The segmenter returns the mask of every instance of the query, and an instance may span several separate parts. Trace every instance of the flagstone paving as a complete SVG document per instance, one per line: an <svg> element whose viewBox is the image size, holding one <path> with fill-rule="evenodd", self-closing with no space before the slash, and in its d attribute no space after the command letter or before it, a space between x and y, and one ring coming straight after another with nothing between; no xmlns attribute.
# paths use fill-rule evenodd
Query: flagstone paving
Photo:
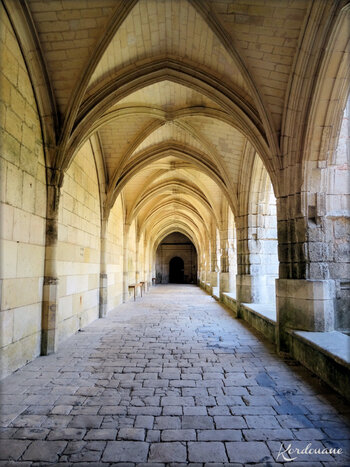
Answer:
<svg viewBox="0 0 350 467"><path fill-rule="evenodd" d="M68 340L55 355L38 358L4 380L1 385L0 465L39 466L49 465L84 466L198 466L286 465L316 467L327 465L349 466L350 414L349 404L304 368L292 360L276 356L273 346L264 341L242 321L233 318L228 311L195 286L168 285L155 287L141 299L121 305L104 319L96 321ZM312 449L343 449L343 454L310 454L304 451L310 442ZM302 454L278 454L287 448L304 450ZM290 457L297 458L290 464Z"/></svg>

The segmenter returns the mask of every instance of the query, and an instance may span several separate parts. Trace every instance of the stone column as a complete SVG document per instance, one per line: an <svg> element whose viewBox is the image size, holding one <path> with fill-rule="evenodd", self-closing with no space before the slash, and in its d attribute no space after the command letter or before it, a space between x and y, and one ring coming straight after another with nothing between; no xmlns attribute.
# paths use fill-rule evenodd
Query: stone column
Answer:
<svg viewBox="0 0 350 467"><path fill-rule="evenodd" d="M207 267L205 258L204 256L202 263L201 268L202 266L202 270L201 277L202 275L202 280L204 287L204 289L207 281Z"/></svg>
<svg viewBox="0 0 350 467"><path fill-rule="evenodd" d="M149 287L149 274L148 269L149 271L148 262L148 257L149 259L147 252L147 243L145 238L144 241L144 266L143 264L144 270L144 279L143 279L145 283L145 292L148 291Z"/></svg>
<svg viewBox="0 0 350 467"><path fill-rule="evenodd" d="M139 251L139 241L137 238L136 242L135 261L135 283L139 283L140 281L140 273L139 268L140 270ZM136 292L137 295L141 294L140 290L138 287L135 292Z"/></svg>
<svg viewBox="0 0 350 467"><path fill-rule="evenodd" d="M57 348L57 323L58 301L58 287L59 281L57 271L57 254L58 232L58 219L61 183L59 171L47 168L47 204L46 227L45 261L44 274L42 312L41 355L48 355L55 352Z"/></svg>
<svg viewBox="0 0 350 467"><path fill-rule="evenodd" d="M211 256L209 250L207 253L206 270L206 287L207 291L209 286L210 288L211 280Z"/></svg>
<svg viewBox="0 0 350 467"><path fill-rule="evenodd" d="M288 197L282 197L277 200L279 253L280 269L279 279L276 280L278 335L278 347L280 351L289 351L289 330L299 330L319 332L334 331L334 318L336 294L336 285L334 280L327 278L327 246L320 237L321 231L316 218L309 218L302 213L300 208L302 204L300 194ZM309 213L315 216L315 213L310 210Z"/></svg>
<svg viewBox="0 0 350 467"><path fill-rule="evenodd" d="M217 253L216 251L211 253L211 266L210 281L211 287L217 287L219 282L218 281L219 271L217 257Z"/></svg>
<svg viewBox="0 0 350 467"><path fill-rule="evenodd" d="M99 318L103 318L107 316L108 298L108 286L107 263L107 232L108 220L104 217L101 222L101 232L100 255L100 277L99 300Z"/></svg>
<svg viewBox="0 0 350 467"><path fill-rule="evenodd" d="M217 247L216 230L215 226L212 226L212 230L210 246L210 283L211 293L213 293L212 289L218 287L219 281L219 271L217 253Z"/></svg>
<svg viewBox="0 0 350 467"><path fill-rule="evenodd" d="M220 248L221 252L220 261L221 268L220 273L220 294L233 292L234 285L234 281L230 273L230 266L228 250L229 249L229 245L228 232L226 228L220 231Z"/></svg>
<svg viewBox="0 0 350 467"><path fill-rule="evenodd" d="M259 241L257 238L256 227L248 227L253 221L253 216L247 215L237 216L237 269L236 286L237 300L242 303L267 303L270 301L268 296L266 284L266 276L261 254Z"/></svg>
<svg viewBox="0 0 350 467"><path fill-rule="evenodd" d="M125 224L124 226L123 239L123 302L125 302L129 300L129 290L128 285L129 287L128 260L129 253L128 250L128 239L130 224Z"/></svg>

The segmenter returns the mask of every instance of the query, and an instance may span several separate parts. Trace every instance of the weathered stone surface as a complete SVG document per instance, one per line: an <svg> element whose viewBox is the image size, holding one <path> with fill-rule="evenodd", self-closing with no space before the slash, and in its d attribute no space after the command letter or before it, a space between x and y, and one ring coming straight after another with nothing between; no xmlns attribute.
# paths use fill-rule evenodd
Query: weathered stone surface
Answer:
<svg viewBox="0 0 350 467"><path fill-rule="evenodd" d="M0 459L7 461L13 460L14 461L18 460L23 453L27 448L31 441L17 440L10 440L0 439Z"/></svg>
<svg viewBox="0 0 350 467"><path fill-rule="evenodd" d="M100 428L100 429L89 429L84 437L85 440L115 440L117 435L117 430L113 429L105 429Z"/></svg>
<svg viewBox="0 0 350 467"><path fill-rule="evenodd" d="M217 430L198 430L198 441L242 441L242 431L237 429L236 430L230 429L219 429Z"/></svg>
<svg viewBox="0 0 350 467"><path fill-rule="evenodd" d="M103 418L103 417L99 416L81 415L76 415L69 424L70 427L89 428L99 428L102 422Z"/></svg>
<svg viewBox="0 0 350 467"><path fill-rule="evenodd" d="M190 287L171 286L162 288L136 302L122 305L127 315L123 317L118 309L75 336L55 355L36 360L3 381L0 390L1 397L8 400L4 411L13 412L13 408L25 401L29 402L28 408L15 413L0 432L0 438L5 439L5 454L9 455L10 446L19 466L34 463L55 463L84 466L149 464L183 466L256 465L272 462L281 442L303 443L305 439L319 443L348 443L349 433L345 418L349 410L346 403L307 371L276 355L269 344L261 344L239 320L233 320L227 311L198 289ZM196 383L206 383L200 387L144 387L151 374L181 378L193 374L202 376L205 372L207 380L195 379ZM231 350L223 352L212 344L223 342L217 336L235 344ZM267 405L234 405L242 396L254 402L260 399ZM167 397L180 405L161 405ZM181 296L175 294L164 295L164 291L182 291ZM71 389L81 387L79 394L70 395ZM159 308L166 306L169 312L159 315ZM294 412L278 414L278 408ZM217 405L218 397L227 397L219 401L228 405ZM180 404L193 399L195 405ZM298 407L306 407L305 413L299 413ZM321 461L317 457L313 461L316 465ZM339 460L347 465L346 457ZM88 353L86 345L89 336Z"/></svg>
<svg viewBox="0 0 350 467"><path fill-rule="evenodd" d="M121 428L118 432L117 439L124 440L144 441L145 437L145 430L140 428Z"/></svg>
<svg viewBox="0 0 350 467"><path fill-rule="evenodd" d="M45 439L49 433L50 429L36 428L23 428L18 430L17 429L15 436L13 436L17 439Z"/></svg>
<svg viewBox="0 0 350 467"><path fill-rule="evenodd" d="M267 462L271 462L273 460L269 450L266 444L261 442L236 442L230 443L229 441L226 445L228 455L230 462L235 462L244 463L248 462L258 464L260 463L263 464Z"/></svg>
<svg viewBox="0 0 350 467"><path fill-rule="evenodd" d="M35 461L50 462L56 462L59 456L65 448L68 442L62 441L33 441L32 443L22 457L25 460Z"/></svg>
<svg viewBox="0 0 350 467"><path fill-rule="evenodd" d="M58 440L62 439L71 440L76 440L83 439L84 436L86 431L85 429L73 428L68 428L64 429L58 429L50 433L47 439L50 440Z"/></svg>
<svg viewBox="0 0 350 467"><path fill-rule="evenodd" d="M182 430L162 430L162 433L161 437L162 441L191 441L196 440L196 431L194 430L189 429L186 429Z"/></svg>
<svg viewBox="0 0 350 467"><path fill-rule="evenodd" d="M214 417L215 423L217 428L224 428L224 429L228 428L235 429L246 428L246 423L243 417L235 416L216 416Z"/></svg>
<svg viewBox="0 0 350 467"><path fill-rule="evenodd" d="M179 417L171 416L163 416L159 417L156 417L155 420L154 428L157 429L179 429L181 426L181 421Z"/></svg>
<svg viewBox="0 0 350 467"><path fill-rule="evenodd" d="M149 461L154 462L161 462L165 463L176 462L182 462L186 461L187 457L186 447L183 443L175 442L170 443L168 442L159 443L151 444L150 449L149 457Z"/></svg>
<svg viewBox="0 0 350 467"><path fill-rule="evenodd" d="M188 446L189 454L189 461L194 462L204 462L208 463L215 462L226 462L227 460L224 443L216 442L198 442L194 443L190 442Z"/></svg>
<svg viewBox="0 0 350 467"><path fill-rule="evenodd" d="M149 445L148 443L135 441L109 441L103 454L102 460L105 462L146 462L148 453Z"/></svg>
<svg viewBox="0 0 350 467"><path fill-rule="evenodd" d="M212 417L206 416L183 416L182 419L182 428L185 429L209 429L214 428L214 425Z"/></svg>

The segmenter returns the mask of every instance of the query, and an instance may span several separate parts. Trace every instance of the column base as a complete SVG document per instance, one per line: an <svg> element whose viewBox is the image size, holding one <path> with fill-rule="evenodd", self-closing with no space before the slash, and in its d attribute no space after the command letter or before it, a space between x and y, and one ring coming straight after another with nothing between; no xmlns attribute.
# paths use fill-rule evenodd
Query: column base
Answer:
<svg viewBox="0 0 350 467"><path fill-rule="evenodd" d="M211 287L217 287L219 282L218 276L219 278L219 273L215 271L212 271L210 274L210 283Z"/></svg>
<svg viewBox="0 0 350 467"><path fill-rule="evenodd" d="M100 279L99 300L99 318L103 318L106 317L108 309L108 278L107 274L103 273L100 273Z"/></svg>
<svg viewBox="0 0 350 467"><path fill-rule="evenodd" d="M124 303L128 302L130 297L129 294L129 289L128 284L129 286L129 281L128 272L123 272L123 303Z"/></svg>
<svg viewBox="0 0 350 467"><path fill-rule="evenodd" d="M219 281L220 293L231 293L235 292L235 278L228 272L221 272L220 275Z"/></svg>
<svg viewBox="0 0 350 467"><path fill-rule="evenodd" d="M245 303L270 303L275 301L275 293L274 286L271 287L268 283L268 278L271 284L271 276L261 275L251 275L247 274L245 275L236 275L237 298L240 302Z"/></svg>
<svg viewBox="0 0 350 467"><path fill-rule="evenodd" d="M42 316L41 348L41 355L48 355L54 353L57 349L57 336L56 320L58 308L58 287L59 279L55 277L44 277L43 293Z"/></svg>
<svg viewBox="0 0 350 467"><path fill-rule="evenodd" d="M298 330L318 332L334 331L334 318L336 291L335 281L331 280L318 280L276 279L277 311L278 333L278 349L282 351L289 351L290 345L290 340L286 330Z"/></svg>

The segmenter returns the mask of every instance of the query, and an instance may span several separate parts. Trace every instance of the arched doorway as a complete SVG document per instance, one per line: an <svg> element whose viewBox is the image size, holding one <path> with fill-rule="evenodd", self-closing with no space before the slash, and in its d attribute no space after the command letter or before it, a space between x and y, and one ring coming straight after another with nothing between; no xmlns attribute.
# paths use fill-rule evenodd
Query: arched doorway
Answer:
<svg viewBox="0 0 350 467"><path fill-rule="evenodd" d="M179 232L172 232L166 236L158 246L156 253L155 276L158 283L166 284L169 283L187 283L195 284L197 275L197 252L195 247L191 240L185 235ZM181 261L180 265L176 266L176 260ZM174 266L171 265L171 261L174 261ZM177 274L176 270L180 270Z"/></svg>
<svg viewBox="0 0 350 467"><path fill-rule="evenodd" d="M184 262L180 257L176 256L171 259L169 263L169 282L172 283L184 283Z"/></svg>

